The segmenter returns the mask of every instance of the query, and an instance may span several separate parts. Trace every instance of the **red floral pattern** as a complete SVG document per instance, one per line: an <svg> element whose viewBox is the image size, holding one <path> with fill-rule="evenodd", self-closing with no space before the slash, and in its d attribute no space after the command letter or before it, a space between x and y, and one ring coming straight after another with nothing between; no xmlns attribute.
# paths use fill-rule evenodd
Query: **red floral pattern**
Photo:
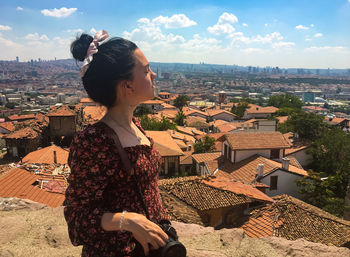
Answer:
<svg viewBox="0 0 350 257"><path fill-rule="evenodd" d="M67 223L70 240L74 246L83 245L82 257L103 256L109 257L120 256L144 256L143 248L132 236L132 232L124 231L105 231L101 226L101 217L106 212L122 212L123 210L145 214L141 202L131 178L122 167L122 163L116 146L110 135L112 129L103 122L88 125L83 131L76 133L70 147L68 163L71 169L71 173L68 178L69 185L65 193L64 216ZM152 221L157 222L168 217L161 201L158 188L158 174L161 163L160 153L153 147L154 141L148 137L152 146L140 145L124 148L134 168L141 189L143 193L144 201ZM145 134L138 120L133 116L134 124Z"/></svg>

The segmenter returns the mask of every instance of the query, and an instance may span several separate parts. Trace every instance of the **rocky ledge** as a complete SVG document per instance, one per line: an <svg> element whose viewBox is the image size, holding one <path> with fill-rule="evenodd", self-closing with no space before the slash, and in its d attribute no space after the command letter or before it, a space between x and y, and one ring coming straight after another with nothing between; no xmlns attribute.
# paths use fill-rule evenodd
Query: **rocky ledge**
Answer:
<svg viewBox="0 0 350 257"><path fill-rule="evenodd" d="M14 198L0 198L0 257L20 256L53 257L76 257L80 256L82 246L76 247L71 245L68 235L66 223L63 214L63 207L51 208L44 205L25 200ZM180 241L185 245L188 250L188 257L203 257L208 256L226 257L230 256L241 257L288 257L297 256L338 257L350 256L350 250L346 248L330 246L306 241L302 239L291 241L281 238L273 237L269 237L257 239L250 238L244 234L244 231L240 229L227 229L215 230L210 227L204 227L197 225L180 223L174 221L173 225L177 229Z"/></svg>

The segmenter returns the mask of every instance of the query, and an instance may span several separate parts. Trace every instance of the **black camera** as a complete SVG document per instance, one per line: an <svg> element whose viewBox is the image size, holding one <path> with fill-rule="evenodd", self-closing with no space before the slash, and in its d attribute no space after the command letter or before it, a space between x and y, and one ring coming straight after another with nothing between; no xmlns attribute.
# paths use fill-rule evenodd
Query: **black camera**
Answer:
<svg viewBox="0 0 350 257"><path fill-rule="evenodd" d="M168 220L161 220L158 225L161 227L164 232L168 235L168 239L166 245L156 250L152 250L149 252L149 256L152 257L186 257L186 249L185 247L182 243L178 241L178 237L176 231Z"/></svg>

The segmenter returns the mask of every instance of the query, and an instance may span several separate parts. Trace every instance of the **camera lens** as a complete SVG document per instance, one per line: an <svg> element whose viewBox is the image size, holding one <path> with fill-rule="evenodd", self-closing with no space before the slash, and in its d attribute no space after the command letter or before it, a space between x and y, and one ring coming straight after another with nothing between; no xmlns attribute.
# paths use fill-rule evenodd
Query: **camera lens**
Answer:
<svg viewBox="0 0 350 257"><path fill-rule="evenodd" d="M163 247L162 255L160 256L167 257L186 257L186 250L184 246L181 243L177 242L173 242L175 241L171 242L164 248Z"/></svg>

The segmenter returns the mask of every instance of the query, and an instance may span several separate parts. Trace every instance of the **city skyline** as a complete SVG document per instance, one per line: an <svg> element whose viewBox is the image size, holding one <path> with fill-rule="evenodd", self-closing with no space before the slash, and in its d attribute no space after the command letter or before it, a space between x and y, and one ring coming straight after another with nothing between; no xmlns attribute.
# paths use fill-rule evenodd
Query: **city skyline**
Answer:
<svg viewBox="0 0 350 257"><path fill-rule="evenodd" d="M24 1L13 1L1 4L0 31L0 60L15 60L16 56L20 56L20 61L27 61L31 59L63 59L70 58L69 45L77 34L85 32L93 35L96 30L106 29L111 36L120 36L134 41L144 53L150 62L185 63L204 63L249 66L278 66L282 68L328 68L343 69L350 68L350 0L298 1L289 2L281 5L280 1L261 2L257 1L240 1L233 3L226 1L215 2L211 1L187 1L183 3L176 1L166 3L158 1L147 2L135 1L133 7L122 1L102 1L101 3L77 1L73 2L56 0L49 3L42 1L31 3Z"/></svg>

